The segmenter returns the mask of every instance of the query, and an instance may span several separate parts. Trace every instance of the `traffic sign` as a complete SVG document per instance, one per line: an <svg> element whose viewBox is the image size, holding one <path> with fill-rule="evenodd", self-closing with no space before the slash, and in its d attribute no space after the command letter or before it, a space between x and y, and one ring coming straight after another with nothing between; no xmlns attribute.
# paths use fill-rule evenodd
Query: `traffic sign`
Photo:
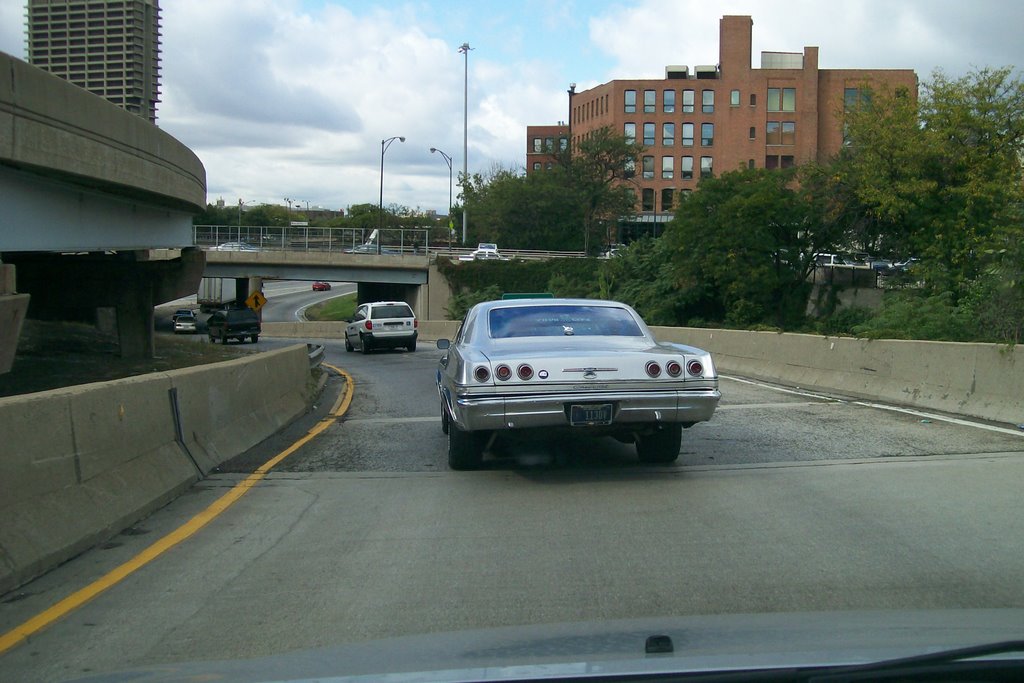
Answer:
<svg viewBox="0 0 1024 683"><path fill-rule="evenodd" d="M267 300L264 294L257 290L252 293L245 301L246 306L257 312L266 304Z"/></svg>

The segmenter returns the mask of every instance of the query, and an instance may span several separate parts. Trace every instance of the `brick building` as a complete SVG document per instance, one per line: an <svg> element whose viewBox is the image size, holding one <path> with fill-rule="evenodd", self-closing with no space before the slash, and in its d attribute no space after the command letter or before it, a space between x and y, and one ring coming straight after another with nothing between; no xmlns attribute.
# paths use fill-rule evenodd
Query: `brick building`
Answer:
<svg viewBox="0 0 1024 683"><path fill-rule="evenodd" d="M693 190L701 177L742 167L779 169L813 160L825 161L839 151L844 137L839 114L845 105L858 101L864 86L902 88L916 97L918 78L912 69L818 69L818 47L805 47L803 53L761 52L761 68L751 68L753 18L746 16L724 16L720 21L720 54L716 65L666 66L664 79L615 80L581 92L569 91L570 116L568 125L527 127L527 173L543 171L551 159L547 141L569 136L576 143L593 130L608 126L645 146L631 179L637 195L637 215L621 222L618 241L640 234L659 233L658 224L667 221L680 196Z"/></svg>

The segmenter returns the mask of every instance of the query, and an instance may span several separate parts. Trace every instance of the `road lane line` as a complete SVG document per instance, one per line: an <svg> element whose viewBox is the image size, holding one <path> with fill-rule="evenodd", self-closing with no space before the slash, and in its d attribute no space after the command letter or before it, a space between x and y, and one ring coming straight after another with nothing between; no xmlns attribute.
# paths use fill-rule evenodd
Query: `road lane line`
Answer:
<svg viewBox="0 0 1024 683"><path fill-rule="evenodd" d="M272 468L325 430L345 414L351 404L355 384L352 378L346 371L326 363L322 364L346 379L346 390L336 401L328 415L308 430L306 434L262 465L202 511L176 529L162 537L135 556L88 585L74 592L47 609L0 636L0 655L11 649L88 602L154 560L165 552L189 538L221 514L262 480Z"/></svg>
<svg viewBox="0 0 1024 683"><path fill-rule="evenodd" d="M813 393L808 391L788 389L766 383L729 376L720 375L720 378L760 387L779 392L820 399L825 401L907 414L926 419L1016 436L1024 438L1024 430L1001 427L984 423L897 406L851 399L842 399Z"/></svg>

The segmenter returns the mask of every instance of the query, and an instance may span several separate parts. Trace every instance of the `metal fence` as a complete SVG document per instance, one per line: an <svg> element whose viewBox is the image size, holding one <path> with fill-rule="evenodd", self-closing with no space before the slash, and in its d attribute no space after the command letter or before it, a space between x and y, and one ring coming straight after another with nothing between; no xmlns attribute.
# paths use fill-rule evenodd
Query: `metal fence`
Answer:
<svg viewBox="0 0 1024 683"><path fill-rule="evenodd" d="M320 252L349 252L367 244L373 231L364 229L315 227L237 226L195 225L193 229L195 245L199 247L235 251L264 250L311 251ZM453 258L470 254L477 246L455 246L438 239L431 241L429 229L423 228L385 229L379 242L384 253L447 255ZM508 250L503 249L499 252L505 257L520 259L576 258L585 256L582 251Z"/></svg>

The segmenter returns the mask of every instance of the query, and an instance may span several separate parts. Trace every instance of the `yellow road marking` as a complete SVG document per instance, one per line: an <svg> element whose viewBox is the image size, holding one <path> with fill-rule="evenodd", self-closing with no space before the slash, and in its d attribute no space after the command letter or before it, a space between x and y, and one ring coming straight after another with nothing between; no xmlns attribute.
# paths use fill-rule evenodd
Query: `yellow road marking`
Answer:
<svg viewBox="0 0 1024 683"><path fill-rule="evenodd" d="M168 550L192 536L223 512L252 488L276 465L310 441L345 414L351 403L354 390L354 381L348 373L337 367L324 363L322 364L346 378L346 390L335 403L328 416L312 427L305 435L269 460L190 520L150 545L137 555L88 585L66 597L47 609L0 636L0 654L4 653L94 598L155 559Z"/></svg>

